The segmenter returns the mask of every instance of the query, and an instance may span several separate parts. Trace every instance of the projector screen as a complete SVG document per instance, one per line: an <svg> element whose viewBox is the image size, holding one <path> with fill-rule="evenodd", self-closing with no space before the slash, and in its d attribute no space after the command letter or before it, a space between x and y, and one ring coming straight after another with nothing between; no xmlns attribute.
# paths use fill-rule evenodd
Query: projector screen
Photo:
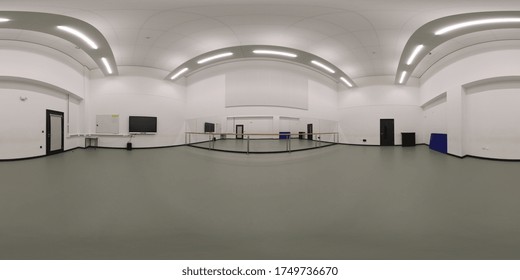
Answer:
<svg viewBox="0 0 520 280"><path fill-rule="evenodd" d="M266 64L261 62L250 62L239 69L229 72L226 76L226 107L251 106L267 106L286 107L302 109L308 109L308 79L304 73L294 65L275 63Z"/></svg>

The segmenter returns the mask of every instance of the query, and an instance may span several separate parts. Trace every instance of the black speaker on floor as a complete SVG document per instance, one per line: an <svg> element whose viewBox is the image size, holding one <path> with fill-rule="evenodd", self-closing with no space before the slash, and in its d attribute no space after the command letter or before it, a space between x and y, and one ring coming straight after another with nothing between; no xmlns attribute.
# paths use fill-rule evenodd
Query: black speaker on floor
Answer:
<svg viewBox="0 0 520 280"><path fill-rule="evenodd" d="M126 146L127 151L128 150L132 150L132 143L128 142Z"/></svg>

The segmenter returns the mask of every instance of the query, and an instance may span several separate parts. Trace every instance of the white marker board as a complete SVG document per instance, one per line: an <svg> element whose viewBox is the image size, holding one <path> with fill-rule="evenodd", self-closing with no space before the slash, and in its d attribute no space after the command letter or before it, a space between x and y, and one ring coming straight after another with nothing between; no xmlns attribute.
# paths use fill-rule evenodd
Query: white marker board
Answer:
<svg viewBox="0 0 520 280"><path fill-rule="evenodd" d="M119 115L96 115L96 133L117 134L119 134Z"/></svg>

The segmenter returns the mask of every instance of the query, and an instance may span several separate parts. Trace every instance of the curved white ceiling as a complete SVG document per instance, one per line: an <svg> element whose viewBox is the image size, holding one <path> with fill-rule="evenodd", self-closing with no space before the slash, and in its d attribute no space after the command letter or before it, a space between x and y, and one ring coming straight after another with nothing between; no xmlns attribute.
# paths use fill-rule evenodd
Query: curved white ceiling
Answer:
<svg viewBox="0 0 520 280"><path fill-rule="evenodd" d="M91 25L85 22L75 18L56 14L34 12L12 11L0 11L0 29L11 29L35 31L55 36L71 42L84 51L99 67L105 75L118 74L117 66L110 45L101 32ZM51 37L47 36L44 38L48 39Z"/></svg>
<svg viewBox="0 0 520 280"><path fill-rule="evenodd" d="M316 71L330 78L338 83L342 82L346 87L353 87L356 85L349 76L336 66L324 59L315 55L303 51L285 47L265 45L244 45L220 49L199 55L185 62L172 71L166 78L174 80L184 76L188 76L213 65L232 61L253 59L276 60L296 64ZM210 61L204 62L206 60Z"/></svg>
<svg viewBox="0 0 520 280"><path fill-rule="evenodd" d="M53 0L1 0L0 11L25 11L49 13L72 17L88 23L100 31L112 49L116 61L119 66L139 66L156 68L170 72L192 58L214 50L245 45L276 45L311 53L333 64L354 79L367 76L390 75L394 76L402 53L408 40L418 28L436 19L458 14L492 11L520 11L520 1L514 0L441 0L433 1L399 0L241 0L128 0L124 1L106 0L73 1ZM442 44L449 49L457 49L461 43L451 40Z"/></svg>
<svg viewBox="0 0 520 280"><path fill-rule="evenodd" d="M414 72L415 68L419 65L423 58L430 54L438 46L455 38L478 32L478 36L474 36L466 39L465 43L459 44L458 49L461 49L470 45L484 42L499 41L498 37L493 40L492 33L484 33L483 31L502 29L520 28L520 11L497 11L493 12L486 12L461 14L440 18L425 24L415 31L406 44L401 55L395 79L395 84L405 84L408 79ZM518 35L511 34L505 38L517 39ZM449 47L443 51L446 52L454 47ZM514 29L518 33L519 29Z"/></svg>

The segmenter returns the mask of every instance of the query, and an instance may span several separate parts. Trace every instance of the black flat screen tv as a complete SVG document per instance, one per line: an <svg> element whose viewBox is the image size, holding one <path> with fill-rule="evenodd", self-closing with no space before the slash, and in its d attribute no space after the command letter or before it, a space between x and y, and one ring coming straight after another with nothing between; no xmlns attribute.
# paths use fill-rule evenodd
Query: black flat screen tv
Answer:
<svg viewBox="0 0 520 280"><path fill-rule="evenodd" d="M207 123L207 121L204 125L204 132L215 132L215 124L213 123Z"/></svg>
<svg viewBox="0 0 520 280"><path fill-rule="evenodd" d="M141 116L129 116L129 133L156 133L157 131L157 117Z"/></svg>

